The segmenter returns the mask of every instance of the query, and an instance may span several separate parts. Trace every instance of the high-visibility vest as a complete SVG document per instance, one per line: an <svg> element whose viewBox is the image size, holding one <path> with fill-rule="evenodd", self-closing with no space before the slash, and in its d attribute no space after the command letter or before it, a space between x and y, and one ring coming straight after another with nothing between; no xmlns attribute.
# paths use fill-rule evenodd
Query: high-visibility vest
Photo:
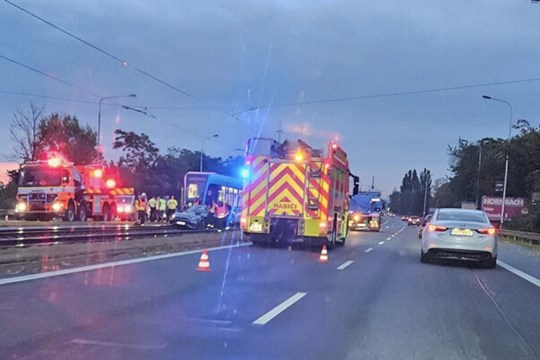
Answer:
<svg viewBox="0 0 540 360"><path fill-rule="evenodd" d="M227 217L229 215L229 211L227 206L226 205L226 204L221 205L223 206L218 206L216 210L216 217L220 219L223 218Z"/></svg>
<svg viewBox="0 0 540 360"><path fill-rule="evenodd" d="M164 199L160 199L159 206L159 210L161 211L165 211L166 209L166 200Z"/></svg>
<svg viewBox="0 0 540 360"><path fill-rule="evenodd" d="M151 198L148 202L148 206L151 208L156 208L156 200L155 198Z"/></svg>
<svg viewBox="0 0 540 360"><path fill-rule="evenodd" d="M167 206L169 210L175 210L177 208L178 204L177 200L175 199L171 199L167 202Z"/></svg>
<svg viewBox="0 0 540 360"><path fill-rule="evenodd" d="M137 201L137 209L140 211L144 211L146 210L146 206L147 204L145 200L139 199Z"/></svg>

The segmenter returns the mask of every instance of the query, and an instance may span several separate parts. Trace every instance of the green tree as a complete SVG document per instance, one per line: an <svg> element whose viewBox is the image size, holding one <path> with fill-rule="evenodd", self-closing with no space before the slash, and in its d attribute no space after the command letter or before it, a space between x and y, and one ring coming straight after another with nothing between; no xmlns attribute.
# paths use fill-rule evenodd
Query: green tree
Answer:
<svg viewBox="0 0 540 360"><path fill-rule="evenodd" d="M49 116L40 120L38 128L39 136L39 152L52 150L58 151L64 155L71 161L78 165L83 165L100 162L103 162L103 157L96 147L97 143L97 133L88 126L82 127L75 116L67 115L61 116L56 113L54 113Z"/></svg>

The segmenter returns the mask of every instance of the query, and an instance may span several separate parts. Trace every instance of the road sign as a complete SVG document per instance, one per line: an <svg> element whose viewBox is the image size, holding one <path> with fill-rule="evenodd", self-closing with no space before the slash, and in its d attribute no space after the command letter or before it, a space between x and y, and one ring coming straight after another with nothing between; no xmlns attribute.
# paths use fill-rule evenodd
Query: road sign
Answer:
<svg viewBox="0 0 540 360"><path fill-rule="evenodd" d="M498 197L483 196L482 201L482 208L487 214L490 220L495 221L500 221L501 210L502 206L502 198ZM505 200L505 210L504 219L507 220L517 215L524 214L528 213L526 208L525 199L521 198L508 198L508 196Z"/></svg>
<svg viewBox="0 0 540 360"><path fill-rule="evenodd" d="M503 192L504 186L504 182L502 181L496 181L495 186L495 192Z"/></svg>

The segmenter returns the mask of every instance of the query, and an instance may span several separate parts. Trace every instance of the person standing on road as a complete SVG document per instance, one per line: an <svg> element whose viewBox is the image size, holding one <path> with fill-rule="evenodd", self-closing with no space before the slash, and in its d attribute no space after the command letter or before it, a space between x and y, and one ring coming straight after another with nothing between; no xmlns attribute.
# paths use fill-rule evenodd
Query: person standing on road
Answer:
<svg viewBox="0 0 540 360"><path fill-rule="evenodd" d="M229 208L228 208L226 203L222 201L219 201L216 210L216 215L218 226L218 231L222 231L225 229L226 225L226 221L229 215Z"/></svg>
<svg viewBox="0 0 540 360"><path fill-rule="evenodd" d="M147 200L146 195L144 192L139 195L136 206L137 204L138 219L140 224L142 225L145 223L147 212Z"/></svg>
<svg viewBox="0 0 540 360"><path fill-rule="evenodd" d="M158 214L159 216L158 221L164 221L164 218L167 207L167 202L165 198L161 198L159 199L158 208Z"/></svg>
<svg viewBox="0 0 540 360"><path fill-rule="evenodd" d="M169 221L172 217L176 211L178 206L178 202L177 201L174 197L174 195L171 195L169 200L167 202L167 221Z"/></svg>
<svg viewBox="0 0 540 360"><path fill-rule="evenodd" d="M156 206L157 204L155 196L153 196L149 199L148 204L150 211L149 221L151 222L155 221L157 215L156 212Z"/></svg>
<svg viewBox="0 0 540 360"><path fill-rule="evenodd" d="M215 216L217 205L213 200L212 203L208 203L208 212L206 220L207 228L214 228L216 224L215 223Z"/></svg>

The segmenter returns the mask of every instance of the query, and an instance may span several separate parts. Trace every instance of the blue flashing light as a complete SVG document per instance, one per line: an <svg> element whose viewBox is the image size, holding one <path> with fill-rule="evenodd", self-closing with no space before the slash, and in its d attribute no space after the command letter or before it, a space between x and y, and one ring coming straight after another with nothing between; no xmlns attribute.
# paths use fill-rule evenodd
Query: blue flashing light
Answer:
<svg viewBox="0 0 540 360"><path fill-rule="evenodd" d="M249 169L244 167L244 168L241 169L241 177L245 179L246 178L248 178L250 173Z"/></svg>

